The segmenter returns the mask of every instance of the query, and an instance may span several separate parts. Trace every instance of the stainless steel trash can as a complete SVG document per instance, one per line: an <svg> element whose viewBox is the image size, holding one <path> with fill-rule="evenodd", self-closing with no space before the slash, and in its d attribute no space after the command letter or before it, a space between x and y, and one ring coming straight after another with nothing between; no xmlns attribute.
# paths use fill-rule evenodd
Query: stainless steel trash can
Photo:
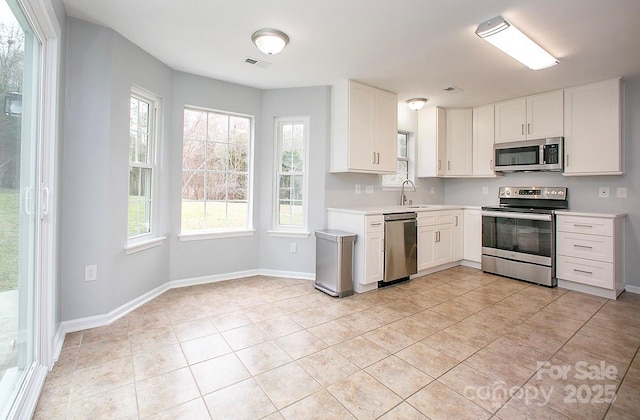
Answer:
<svg viewBox="0 0 640 420"><path fill-rule="evenodd" d="M353 294L353 282L352 278L353 268L353 245L356 239L356 234L330 229L315 231L316 241L316 276L315 287L320 290L332 296L343 297L348 296Z"/></svg>

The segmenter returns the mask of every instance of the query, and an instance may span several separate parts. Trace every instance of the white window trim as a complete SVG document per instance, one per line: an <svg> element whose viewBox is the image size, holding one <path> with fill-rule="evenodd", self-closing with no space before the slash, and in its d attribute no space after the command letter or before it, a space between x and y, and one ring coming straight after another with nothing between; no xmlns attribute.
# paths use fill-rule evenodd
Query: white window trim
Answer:
<svg viewBox="0 0 640 420"><path fill-rule="evenodd" d="M162 98L154 93L137 85L132 85L129 97L133 96L145 100L151 105L150 145L151 164L138 166L152 169L151 189L150 232L133 236L129 236L128 231L128 220L126 225L127 233L127 242L124 248L127 255L162 245L167 236L158 236L159 226L158 217L157 217L159 205L158 190L158 162L159 150L161 150L161 126L160 122L162 113ZM129 179L127 176L127 197L129 189ZM128 162L128 171L130 171L130 162ZM127 211L129 203L127 198Z"/></svg>
<svg viewBox="0 0 640 420"><path fill-rule="evenodd" d="M180 220L180 233L178 233L178 239L183 242L189 241L205 240L249 236L252 236L255 232L253 220L254 212L254 195L255 139L255 116L251 115L204 107L185 104L182 110L183 116L182 122L184 128L184 110L189 109L207 112L219 113L249 118L251 122L249 145L248 176L248 189L247 224L246 228L240 228L224 230L209 230L182 232L182 221ZM180 198L180 218L182 214L182 198ZM184 169L181 165L181 176Z"/></svg>
<svg viewBox="0 0 640 420"><path fill-rule="evenodd" d="M407 131L402 130L398 130L398 134L399 133L407 134L407 138L408 168L408 179L415 183L416 182L415 171L416 142L416 137L415 133ZM400 191L402 187L399 185L385 185L383 182L383 175L380 174L381 190L386 191ZM419 188L416 184L416 190ZM397 162L397 155L396 160Z"/></svg>
<svg viewBox="0 0 640 420"><path fill-rule="evenodd" d="M271 237L282 237L307 238L310 234L308 227L309 180L309 156L310 134L310 116L299 116L297 117L276 117L274 120L274 143L273 176L273 206L272 229L267 232ZM285 226L279 225L279 182L278 178L280 161L280 140L279 136L281 124L289 124L291 123L302 123L304 126L304 141L303 192L303 225L299 227Z"/></svg>

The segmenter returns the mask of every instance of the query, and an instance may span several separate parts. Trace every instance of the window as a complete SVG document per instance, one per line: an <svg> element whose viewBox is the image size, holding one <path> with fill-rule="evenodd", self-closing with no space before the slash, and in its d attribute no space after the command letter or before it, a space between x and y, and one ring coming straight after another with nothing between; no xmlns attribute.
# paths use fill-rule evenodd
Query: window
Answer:
<svg viewBox="0 0 640 420"><path fill-rule="evenodd" d="M406 132L398 132L397 137L397 171L395 174L382 176L382 187L400 187L405 179L410 179L409 162L409 145L410 133Z"/></svg>
<svg viewBox="0 0 640 420"><path fill-rule="evenodd" d="M253 118L248 116L186 107L184 111L181 229L182 234L196 234L247 231L252 229L250 181Z"/></svg>
<svg viewBox="0 0 640 420"><path fill-rule="evenodd" d="M153 217L155 205L154 189L156 136L156 122L159 99L151 94L136 88L132 90L130 98L129 154L128 235L130 244L153 235Z"/></svg>
<svg viewBox="0 0 640 420"><path fill-rule="evenodd" d="M276 192L274 212L275 216L274 229L273 233L287 231L307 234L307 188L308 159L307 154L309 117L299 117L295 118L275 118L275 180Z"/></svg>

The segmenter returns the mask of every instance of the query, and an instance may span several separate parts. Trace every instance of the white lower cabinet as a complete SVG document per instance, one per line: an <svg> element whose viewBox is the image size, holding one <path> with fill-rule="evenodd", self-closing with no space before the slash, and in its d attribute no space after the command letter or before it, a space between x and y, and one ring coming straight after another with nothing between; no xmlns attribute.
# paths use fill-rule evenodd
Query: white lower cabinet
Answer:
<svg viewBox="0 0 640 420"><path fill-rule="evenodd" d="M574 214L562 212L557 214L556 274L559 286L570 289L614 299L624 290L624 215L608 215Z"/></svg>
<svg viewBox="0 0 640 420"><path fill-rule="evenodd" d="M463 227L464 231L463 242L464 240L463 251L463 258L468 261L479 263L481 263L482 239L482 218L480 209L464 209L464 223Z"/></svg>
<svg viewBox="0 0 640 420"><path fill-rule="evenodd" d="M463 248L464 244L463 237L463 215L461 210L447 210L445 211L431 211L418 213L418 259L417 263L419 271L460 260L463 258Z"/></svg>
<svg viewBox="0 0 640 420"><path fill-rule="evenodd" d="M384 275L384 222L382 216L366 216L365 221L366 230L364 239L365 245L364 284L376 283L382 280Z"/></svg>

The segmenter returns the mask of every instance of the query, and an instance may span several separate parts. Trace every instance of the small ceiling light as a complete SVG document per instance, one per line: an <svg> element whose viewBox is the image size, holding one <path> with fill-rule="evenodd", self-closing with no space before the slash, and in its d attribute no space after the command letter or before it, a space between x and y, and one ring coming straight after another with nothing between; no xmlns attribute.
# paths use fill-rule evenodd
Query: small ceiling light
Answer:
<svg viewBox="0 0 640 420"><path fill-rule="evenodd" d="M507 54L533 70L538 70L547 68L557 64L558 60L543 49L514 26L507 21L502 16L498 16L480 24L477 28L475 32L479 37L487 41Z"/></svg>
<svg viewBox="0 0 640 420"><path fill-rule="evenodd" d="M417 111L423 108L427 101L427 99L425 98L413 98L407 100L406 103L409 108L414 111Z"/></svg>
<svg viewBox="0 0 640 420"><path fill-rule="evenodd" d="M267 28L269 29L262 29L254 32L251 38L253 42L262 53L269 55L275 55L282 51L289 41L289 37L284 32L274 29Z"/></svg>

